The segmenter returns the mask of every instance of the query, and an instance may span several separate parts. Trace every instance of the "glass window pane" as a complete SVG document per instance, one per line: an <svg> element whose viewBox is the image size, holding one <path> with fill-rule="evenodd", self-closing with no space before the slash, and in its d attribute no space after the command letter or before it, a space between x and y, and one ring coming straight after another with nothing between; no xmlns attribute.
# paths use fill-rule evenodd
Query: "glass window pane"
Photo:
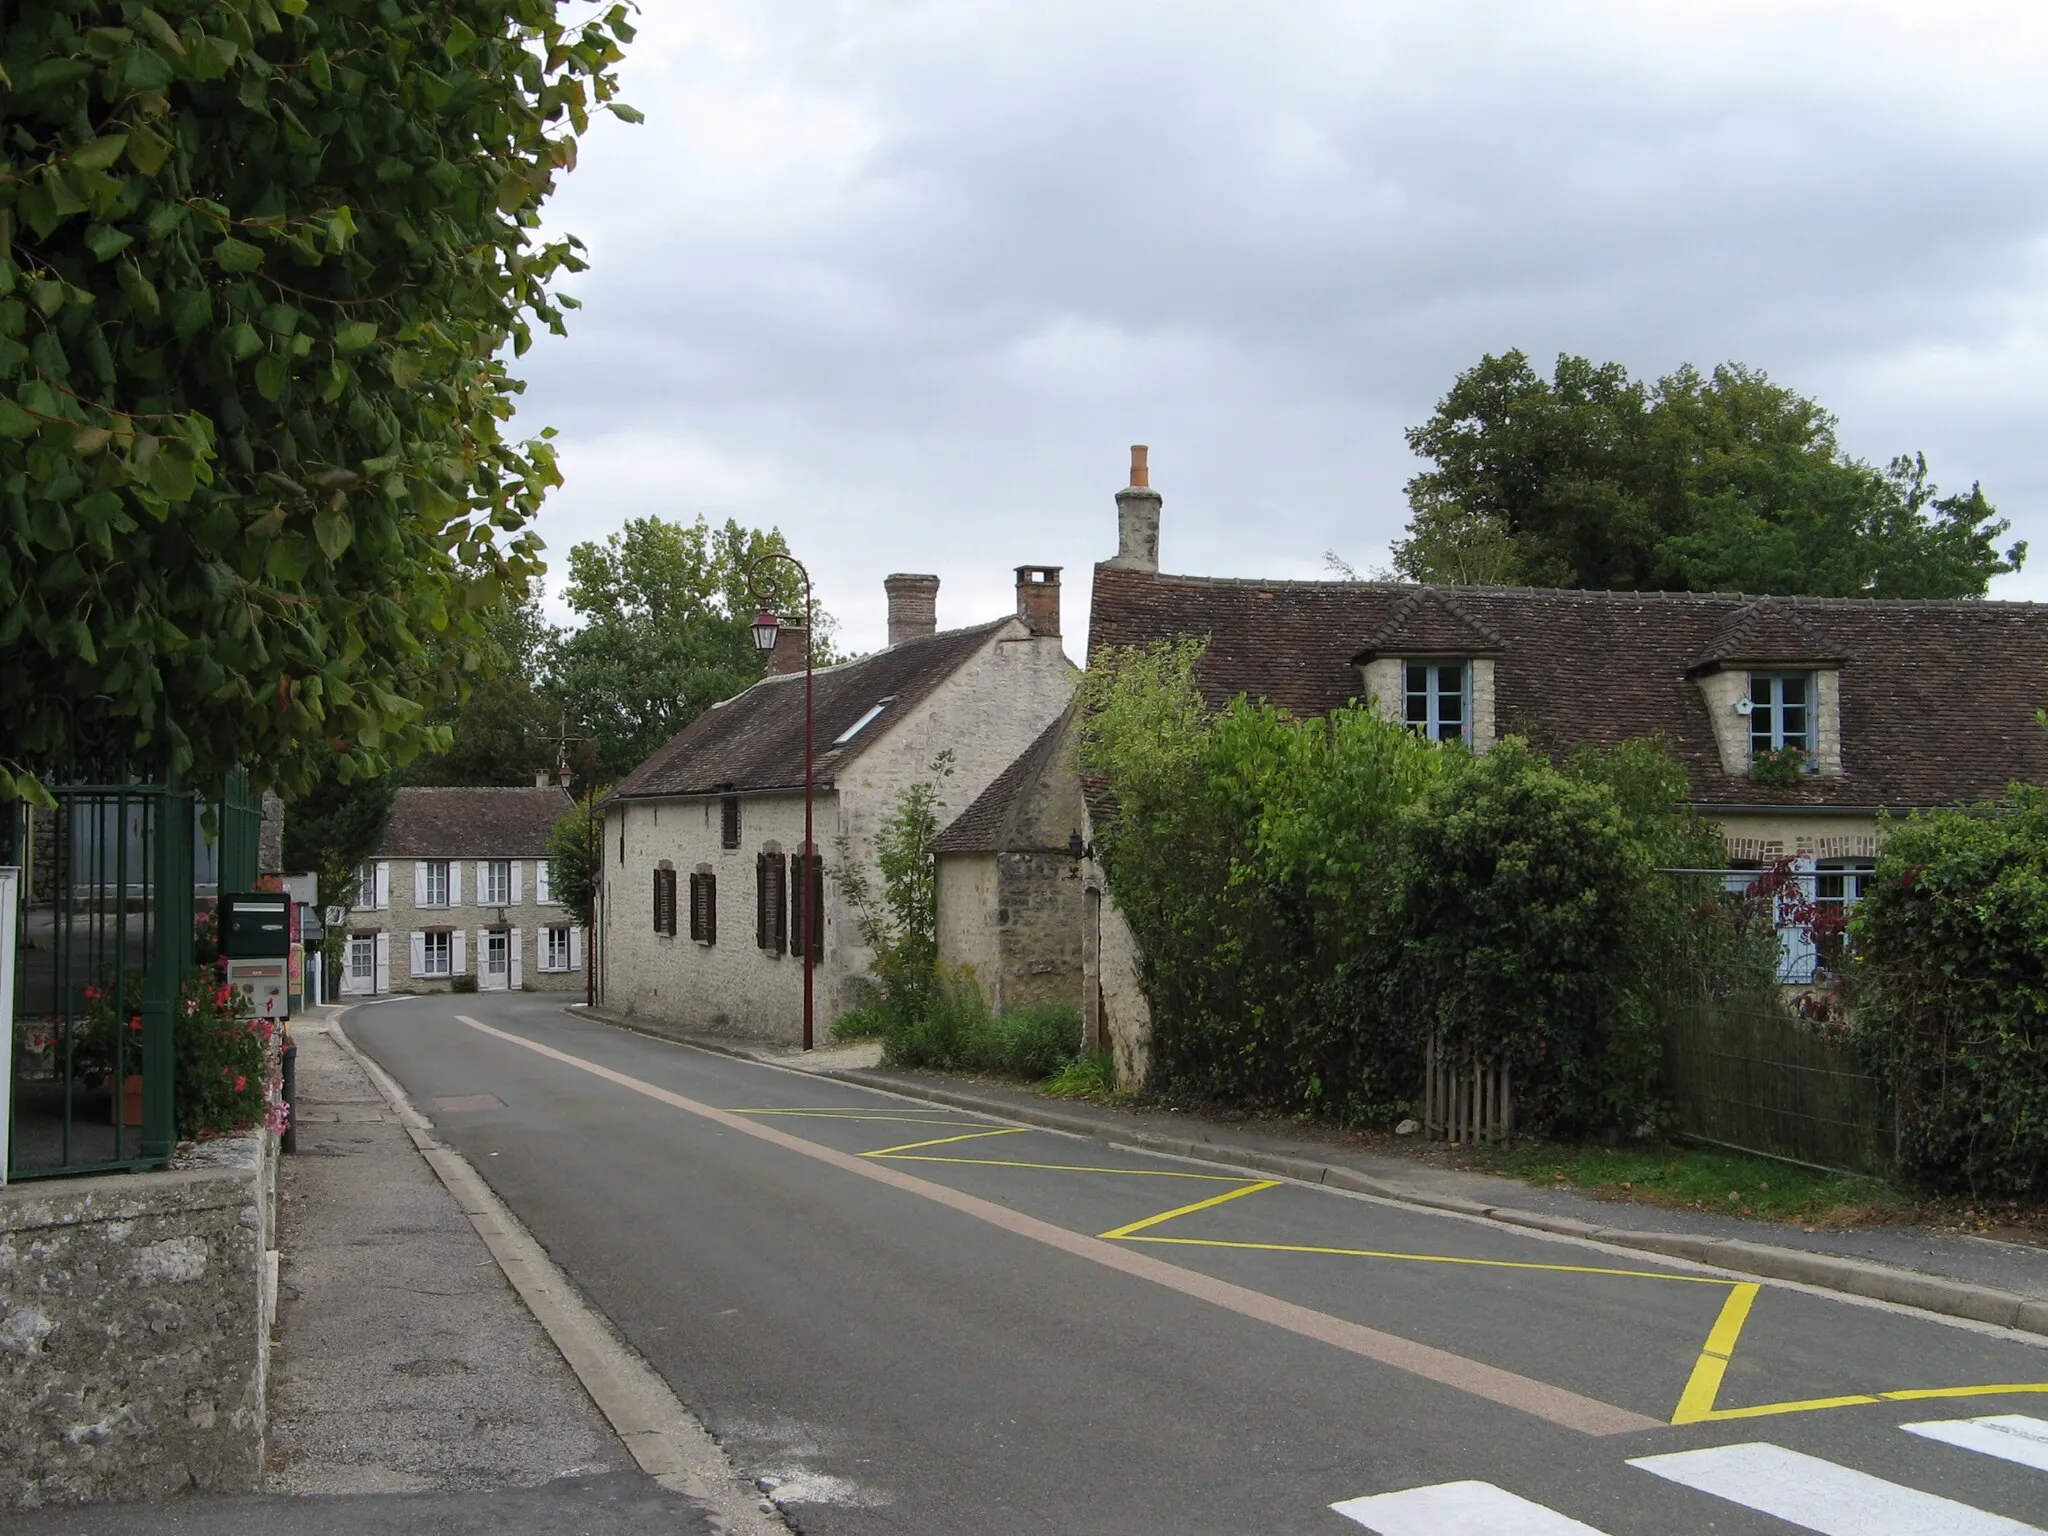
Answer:
<svg viewBox="0 0 2048 1536"><path fill-rule="evenodd" d="M1787 705L1803 705L1806 700L1806 679L1802 676L1790 676L1779 680L1783 692L1782 696Z"/></svg>
<svg viewBox="0 0 2048 1536"><path fill-rule="evenodd" d="M1406 721L1409 725L1424 726L1428 723L1428 699L1426 694L1411 694L1407 696Z"/></svg>
<svg viewBox="0 0 2048 1536"><path fill-rule="evenodd" d="M1439 699L1439 719L1448 724L1461 723L1463 718L1462 696L1455 693L1447 693Z"/></svg>
<svg viewBox="0 0 2048 1536"><path fill-rule="evenodd" d="M1437 680L1438 690L1444 694L1462 694L1463 674L1463 665L1444 665L1437 668Z"/></svg>
<svg viewBox="0 0 2048 1536"><path fill-rule="evenodd" d="M1407 691L1412 694L1428 692L1428 668L1425 664L1409 663L1405 669Z"/></svg>
<svg viewBox="0 0 2048 1536"><path fill-rule="evenodd" d="M1464 739L1462 725L1454 721L1446 721L1441 724L1436 738L1440 741L1460 741Z"/></svg>

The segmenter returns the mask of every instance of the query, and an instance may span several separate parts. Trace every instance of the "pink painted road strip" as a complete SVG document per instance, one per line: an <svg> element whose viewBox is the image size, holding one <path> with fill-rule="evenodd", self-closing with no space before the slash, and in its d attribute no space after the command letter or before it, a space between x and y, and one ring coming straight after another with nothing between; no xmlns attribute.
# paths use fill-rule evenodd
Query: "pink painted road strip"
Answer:
<svg viewBox="0 0 2048 1536"><path fill-rule="evenodd" d="M1186 1269L1044 1221L878 1163L812 1143L549 1046L459 1015L467 1027L721 1126L858 1176L920 1197L1019 1236L1332 1347L1590 1435L1620 1434L1665 1427L1659 1420L1399 1336L1385 1333Z"/></svg>

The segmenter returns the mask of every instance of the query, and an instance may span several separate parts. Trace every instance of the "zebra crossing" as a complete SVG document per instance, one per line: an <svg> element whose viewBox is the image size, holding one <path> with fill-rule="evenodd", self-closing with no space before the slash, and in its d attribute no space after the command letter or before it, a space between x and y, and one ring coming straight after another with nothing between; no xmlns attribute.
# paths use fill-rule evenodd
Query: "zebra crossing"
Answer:
<svg viewBox="0 0 2048 1536"><path fill-rule="evenodd" d="M1630 1467L1824 1536L2048 1536L2042 1528L1770 1443L1753 1442L1635 1458ZM1606 1536L1599 1530L1487 1482L1461 1481L1345 1500L1330 1508L1379 1536ZM2048 1473L2048 1421L2019 1414L1902 1424L1905 1433Z"/></svg>

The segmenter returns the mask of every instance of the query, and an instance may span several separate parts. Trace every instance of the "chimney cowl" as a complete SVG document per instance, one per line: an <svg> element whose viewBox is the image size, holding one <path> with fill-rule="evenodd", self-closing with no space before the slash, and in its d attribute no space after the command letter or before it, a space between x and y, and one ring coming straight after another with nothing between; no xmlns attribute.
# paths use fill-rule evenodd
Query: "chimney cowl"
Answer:
<svg viewBox="0 0 2048 1536"><path fill-rule="evenodd" d="M931 574L897 573L886 577L884 583L888 609L888 643L892 647L909 640L936 634L936 598L941 578Z"/></svg>
<svg viewBox="0 0 2048 1536"><path fill-rule="evenodd" d="M1034 636L1057 637L1061 634L1060 566L1026 565L1016 568L1017 614L1024 620Z"/></svg>
<svg viewBox="0 0 2048 1536"><path fill-rule="evenodd" d="M1149 486L1148 448L1144 445L1133 445L1131 449L1130 484L1116 495L1119 526L1119 548L1116 556L1104 563L1111 567L1155 574L1159 570L1158 543L1163 497Z"/></svg>
<svg viewBox="0 0 2048 1536"><path fill-rule="evenodd" d="M772 677L803 673L809 652L809 631L807 625L785 622L777 629L774 648L765 656L765 675Z"/></svg>

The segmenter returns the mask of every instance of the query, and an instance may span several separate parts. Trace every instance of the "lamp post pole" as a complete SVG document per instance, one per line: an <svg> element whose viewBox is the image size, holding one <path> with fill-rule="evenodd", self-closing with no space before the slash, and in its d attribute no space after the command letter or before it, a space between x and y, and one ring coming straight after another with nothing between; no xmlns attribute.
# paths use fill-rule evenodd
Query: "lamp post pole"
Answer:
<svg viewBox="0 0 2048 1536"><path fill-rule="evenodd" d="M804 836L799 862L799 902L802 918L800 934L803 996L802 1047L807 1052L814 1048L814 947L818 917L814 907L818 884L814 877L817 857L814 844L814 765L813 664L815 651L811 629L815 610L809 570L795 557L783 551L771 551L752 564L748 574L750 593L761 606L751 628L756 646L765 656L773 653L782 622L767 605L757 579L762 566L778 559L794 567L804 583Z"/></svg>
<svg viewBox="0 0 2048 1536"><path fill-rule="evenodd" d="M595 739L590 737L573 738L566 735L566 720L564 716L563 732L556 738L558 746L557 780L566 792L574 777L569 766L567 747L571 741L580 741L585 747L585 858L586 912L584 958L586 989L586 1008L594 1008L599 878L594 836L595 764Z"/></svg>

